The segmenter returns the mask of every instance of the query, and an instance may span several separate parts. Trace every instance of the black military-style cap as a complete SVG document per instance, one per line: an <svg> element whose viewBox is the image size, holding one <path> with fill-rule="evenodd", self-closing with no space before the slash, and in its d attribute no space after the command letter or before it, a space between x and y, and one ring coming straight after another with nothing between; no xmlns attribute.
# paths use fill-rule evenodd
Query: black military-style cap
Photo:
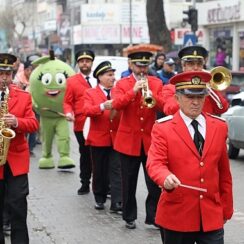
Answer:
<svg viewBox="0 0 244 244"><path fill-rule="evenodd" d="M80 59L82 59L86 58L87 59L91 59L93 61L95 57L95 55L93 51L89 50L80 50L76 53L75 58L77 63Z"/></svg>
<svg viewBox="0 0 244 244"><path fill-rule="evenodd" d="M150 60L152 56L152 53L151 52L141 51L137 51L139 52L134 52L128 55L128 57L131 61L133 63L137 65L138 66L148 66L150 64Z"/></svg>
<svg viewBox="0 0 244 244"><path fill-rule="evenodd" d="M183 48L179 51L178 56L180 59L188 61L194 59L204 59L208 56L208 52L204 47L195 45L196 46L188 46Z"/></svg>
<svg viewBox="0 0 244 244"><path fill-rule="evenodd" d="M207 83L209 83L212 77L210 73L205 71L188 71L181 73L177 74L170 79L170 83L174 85L175 85L176 91L186 95L202 95L207 94Z"/></svg>
<svg viewBox="0 0 244 244"><path fill-rule="evenodd" d="M98 78L98 76L105 73L109 71L115 71L114 67L113 69L112 66L111 62L107 61L104 61L100 63L95 69L93 73L93 76L96 78Z"/></svg>
<svg viewBox="0 0 244 244"><path fill-rule="evenodd" d="M13 70L13 66L17 59L17 57L11 54L7 53L0 53L0 70L4 70L8 71L9 69L9 71Z"/></svg>

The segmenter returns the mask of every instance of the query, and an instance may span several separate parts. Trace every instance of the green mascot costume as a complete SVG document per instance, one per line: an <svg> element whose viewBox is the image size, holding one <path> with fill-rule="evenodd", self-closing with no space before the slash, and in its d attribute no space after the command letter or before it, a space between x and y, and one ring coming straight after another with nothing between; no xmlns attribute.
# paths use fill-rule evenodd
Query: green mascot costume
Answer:
<svg viewBox="0 0 244 244"><path fill-rule="evenodd" d="M33 71L30 78L30 91L32 96L35 109L40 115L40 121L42 141L42 156L39 162L39 168L44 169L50 169L55 167L54 161L52 155L52 147L54 136L56 139L58 152L60 157L58 163L58 168L62 169L66 169L75 167L74 161L69 156L70 147L69 126L67 121L63 113L63 101L67 77L75 74L74 70L70 66L54 57L53 51L50 51L50 56L44 56L31 63L38 66Z"/></svg>

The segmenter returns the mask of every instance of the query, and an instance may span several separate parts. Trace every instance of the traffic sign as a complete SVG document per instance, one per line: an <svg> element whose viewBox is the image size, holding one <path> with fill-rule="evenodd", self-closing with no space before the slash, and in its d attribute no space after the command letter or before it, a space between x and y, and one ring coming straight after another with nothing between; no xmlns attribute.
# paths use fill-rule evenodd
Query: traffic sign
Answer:
<svg viewBox="0 0 244 244"><path fill-rule="evenodd" d="M196 45L197 41L197 38L195 34L185 34L184 36L184 40L183 45L184 47L189 46Z"/></svg>

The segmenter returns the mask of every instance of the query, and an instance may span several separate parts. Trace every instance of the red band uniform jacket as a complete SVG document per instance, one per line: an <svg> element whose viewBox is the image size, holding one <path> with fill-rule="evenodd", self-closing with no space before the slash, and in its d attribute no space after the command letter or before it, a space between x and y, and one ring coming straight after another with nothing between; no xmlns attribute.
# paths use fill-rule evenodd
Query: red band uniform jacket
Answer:
<svg viewBox="0 0 244 244"><path fill-rule="evenodd" d="M83 131L83 127L85 122L86 116L85 117L82 110L84 103L84 98L83 98L85 90L89 89L90 87L89 85L81 73L72 76L67 79L67 84L65 92L63 105L64 113L73 113L75 118L74 125L74 131Z"/></svg>
<svg viewBox="0 0 244 244"><path fill-rule="evenodd" d="M119 122L119 113L112 119L110 119L110 115L111 111L107 110L101 111L100 104L106 102L107 98L104 93L98 85L96 88L87 89L84 95L84 101L83 112L86 116L91 118L89 132L86 141L86 145L101 147L106 146L112 146L115 139L116 134Z"/></svg>
<svg viewBox="0 0 244 244"><path fill-rule="evenodd" d="M168 175L172 173L184 184L208 189L206 193L178 186L179 187L171 191L163 190L157 207L156 219L156 223L165 228L176 231L185 232L200 231L200 221L202 221L203 231L210 231L222 228L225 220L230 219L233 213L232 180L226 146L227 124L221 120L208 115L203 114L206 119L206 134L202 157L199 154L186 126L178 111L172 119L161 123L155 123L152 132L152 143L148 155L147 166L148 174L158 186L163 186L165 180Z"/></svg>
<svg viewBox="0 0 244 244"><path fill-rule="evenodd" d="M164 102L164 113L167 115L172 115L178 111L179 107L179 106L174 96L175 92L175 86L171 84L169 84L164 86L163 85L163 89L162 93ZM221 109L217 106L216 102L209 96L206 96L205 102L203 108L203 112L217 115L221 114L227 111L229 107L229 105L228 101L224 99L220 92L219 92L215 90L214 91L218 96L222 104L223 108Z"/></svg>
<svg viewBox="0 0 244 244"><path fill-rule="evenodd" d="M31 133L37 131L39 125L34 113L32 109L32 103L30 94L27 92L19 89L14 86L9 86L9 92L8 107L9 113L13 114L17 117L18 123L17 128L10 128L16 132L15 138L11 139L7 157L7 161L9 165L13 175L14 176L25 174L29 172L29 158L30 158L28 142L27 143L26 134ZM3 179L4 166L0 166L0 179Z"/></svg>
<svg viewBox="0 0 244 244"><path fill-rule="evenodd" d="M157 78L152 76L148 76L148 80L149 88L152 92L153 96L156 100L156 106L150 109L144 106L142 102L142 97L141 92L134 94L133 88L136 82L133 74L128 77L126 77L118 81L112 92L113 106L116 110L121 110L121 118L118 130L116 137L114 146L115 150L128 155L133 156L139 156L141 153L141 147L143 142L145 153L147 154L151 141L151 130L156 118L156 110L163 111L162 86L162 82Z"/></svg>

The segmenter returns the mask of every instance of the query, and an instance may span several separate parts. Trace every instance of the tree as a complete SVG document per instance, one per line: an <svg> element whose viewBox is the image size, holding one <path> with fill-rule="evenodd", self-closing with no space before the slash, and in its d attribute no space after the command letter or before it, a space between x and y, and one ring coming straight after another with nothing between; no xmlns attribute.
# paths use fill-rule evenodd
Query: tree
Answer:
<svg viewBox="0 0 244 244"><path fill-rule="evenodd" d="M164 4L163 0L147 0L146 5L146 10L148 26L149 31L150 43L160 45L164 47L165 52L167 52L171 50L171 41L170 32L167 27L164 12Z"/></svg>

